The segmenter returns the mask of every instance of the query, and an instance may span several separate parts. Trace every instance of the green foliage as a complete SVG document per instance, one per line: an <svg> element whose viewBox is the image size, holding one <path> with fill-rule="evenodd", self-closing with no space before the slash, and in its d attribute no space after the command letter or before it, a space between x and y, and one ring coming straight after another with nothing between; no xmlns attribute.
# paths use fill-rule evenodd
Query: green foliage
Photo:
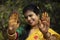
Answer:
<svg viewBox="0 0 60 40"><path fill-rule="evenodd" d="M4 39L2 35L2 32L0 32L0 40L3 40Z"/></svg>

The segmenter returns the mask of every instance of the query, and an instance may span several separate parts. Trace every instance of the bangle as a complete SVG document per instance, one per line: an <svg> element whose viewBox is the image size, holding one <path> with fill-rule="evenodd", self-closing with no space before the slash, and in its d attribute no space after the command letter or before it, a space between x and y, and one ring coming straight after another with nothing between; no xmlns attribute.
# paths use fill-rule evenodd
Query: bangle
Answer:
<svg viewBox="0 0 60 40"><path fill-rule="evenodd" d="M47 38L45 39L50 38L51 34L52 33L47 32L44 36L44 38Z"/></svg>
<svg viewBox="0 0 60 40"><path fill-rule="evenodd" d="M13 34L12 35L8 33L8 29L7 31L8 37L9 40L15 40L16 38L16 32Z"/></svg>
<svg viewBox="0 0 60 40"><path fill-rule="evenodd" d="M47 38L50 38L51 34L52 33L47 32L49 33L46 34Z"/></svg>

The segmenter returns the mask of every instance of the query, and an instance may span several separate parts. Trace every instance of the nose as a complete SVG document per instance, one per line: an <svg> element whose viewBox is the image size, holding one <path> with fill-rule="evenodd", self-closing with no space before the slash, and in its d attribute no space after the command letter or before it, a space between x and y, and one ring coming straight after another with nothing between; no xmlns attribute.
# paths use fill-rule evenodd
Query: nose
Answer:
<svg viewBox="0 0 60 40"><path fill-rule="evenodd" d="M30 21L31 19L31 17L27 17L29 18L26 20Z"/></svg>

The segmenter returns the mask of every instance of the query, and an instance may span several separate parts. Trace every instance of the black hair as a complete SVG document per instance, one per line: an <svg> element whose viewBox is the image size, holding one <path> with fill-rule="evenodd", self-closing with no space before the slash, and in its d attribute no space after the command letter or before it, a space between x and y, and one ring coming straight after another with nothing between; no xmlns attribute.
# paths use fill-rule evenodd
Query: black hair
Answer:
<svg viewBox="0 0 60 40"><path fill-rule="evenodd" d="M25 8L24 6L23 13L24 14L29 10L33 11L37 16L40 12L38 6L34 4L31 4L27 5Z"/></svg>

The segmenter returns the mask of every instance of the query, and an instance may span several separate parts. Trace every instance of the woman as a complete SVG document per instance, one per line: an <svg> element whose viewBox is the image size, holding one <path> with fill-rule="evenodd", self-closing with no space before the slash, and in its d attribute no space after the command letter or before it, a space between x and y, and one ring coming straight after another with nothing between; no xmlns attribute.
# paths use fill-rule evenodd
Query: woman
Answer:
<svg viewBox="0 0 60 40"><path fill-rule="evenodd" d="M9 23L8 31L6 32L8 32L8 36L9 40L17 40L19 37L19 40L56 40L60 40L60 39L59 39L60 35L54 31L50 28L49 29L50 25L50 18L47 13L46 11L40 12L39 8L35 5L33 4L31 4L27 6L23 9L23 15L24 13L25 20L27 24L25 25L20 25L20 27L17 26L19 26L18 19L19 21L18 16L18 14L16 13L12 13L14 14L10 16ZM40 17L39 13L40 13L42 13L42 16L40 20ZM17 15L17 16L16 17L16 15Z"/></svg>

